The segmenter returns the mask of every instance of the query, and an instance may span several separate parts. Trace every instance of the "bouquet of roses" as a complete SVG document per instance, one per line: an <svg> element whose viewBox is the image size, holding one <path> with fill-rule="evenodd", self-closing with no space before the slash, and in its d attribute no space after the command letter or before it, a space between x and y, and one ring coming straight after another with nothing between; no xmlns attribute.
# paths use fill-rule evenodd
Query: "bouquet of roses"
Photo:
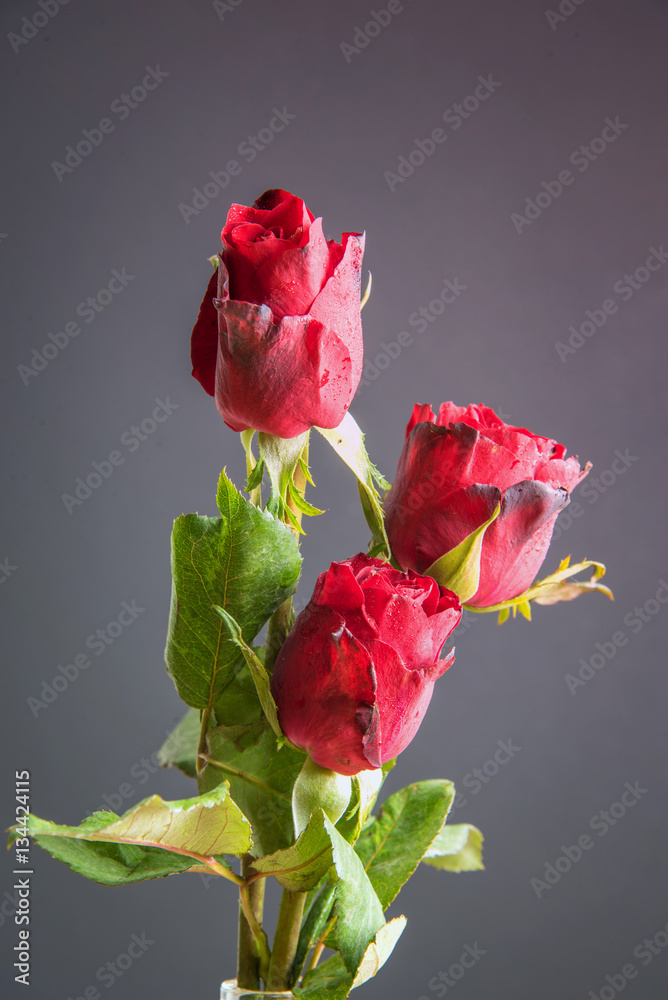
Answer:
<svg viewBox="0 0 668 1000"><path fill-rule="evenodd" d="M386 922L384 912L421 862L447 872L481 869L482 834L470 824L446 824L455 789L448 780L421 781L395 793L373 812L385 775L416 734L428 707L434 685L453 662L454 652L439 658L463 611L531 617L531 604L550 604L596 590L611 595L601 583L602 563L563 560L555 574L534 582L548 549L556 518L587 471L555 441L506 424L487 406L442 404L436 416L428 405L414 406L392 488L370 462L360 429L348 411L363 370L361 275L364 235L349 233L330 241L302 200L281 190L269 190L251 207L232 205L192 338L193 372L245 449L248 475L244 495L222 471L217 488L218 516L181 515L172 534L173 589L166 650L167 668L189 711L160 751L162 764L176 766L197 781L198 795L178 802L151 796L121 815L98 811L74 828L31 817L27 829L37 844L74 871L105 885L119 885L180 873L209 873L235 884L240 897L237 982L223 983L222 997L287 992L307 1000L341 1000L379 970L405 928L403 915ZM324 436L358 480L361 506L372 536L368 552L345 556L320 575L306 608L294 619L292 601L300 574L303 519L322 513L304 496L310 483L309 436L312 429ZM262 929L266 879L276 878L283 891L274 941ZM591 577L574 579L590 566Z"/></svg>

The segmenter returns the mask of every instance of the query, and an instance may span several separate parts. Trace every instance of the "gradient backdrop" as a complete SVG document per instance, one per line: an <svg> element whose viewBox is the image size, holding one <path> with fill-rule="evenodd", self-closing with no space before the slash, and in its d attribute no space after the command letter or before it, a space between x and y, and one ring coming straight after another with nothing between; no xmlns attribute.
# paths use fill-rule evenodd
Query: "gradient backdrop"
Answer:
<svg viewBox="0 0 668 1000"><path fill-rule="evenodd" d="M410 920L390 964L359 996L396 1000L508 998L660 1000L668 980L665 826L667 558L665 544L667 221L665 104L668 6L655 0L555 0L549 13L541 0L411 0L372 7L386 26L367 30L370 4L256 0L211 2L72 0L47 18L35 0L2 3L5 158L0 213L4 321L2 390L4 439L0 603L4 620L3 819L12 822L14 770L30 769L34 811L70 824L106 802L125 808L154 790L174 799L191 794L195 785L178 773L155 773L150 757L183 710L161 662L170 592L169 539L172 519L182 511L214 512L215 482L222 465L242 484L242 449L189 372L188 341L229 202L248 203L272 185L301 194L332 236L365 228L374 291L364 317L368 377L352 407L376 463L391 479L413 402L486 402L510 421L563 442L595 469L562 519L545 570L569 553L605 560L616 603L597 595L535 612L533 623L467 616L454 668L438 683L427 720L388 781L391 790L423 777L451 777L465 795L455 816L479 825L486 835L486 872L455 876L422 868L392 907ZM33 986L14 986L11 854L2 873L2 996L76 1000L95 987L114 1000L212 1000L235 963L235 891L191 875L111 890L86 881L33 848ZM313 446L314 499L328 514L308 523L301 607L322 568L366 546L367 534L351 476L323 441ZM137 618L46 708L29 702L133 600ZM90 496L68 512L62 498L116 449L124 459ZM587 831L595 845L546 891L531 884ZM126 952L133 933L151 943L121 976L97 980L97 970ZM475 943L484 954L453 988L437 978ZM80 163L66 153L106 118L112 125ZM140 441L130 429L150 417L160 399L170 414ZM634 806L616 808L627 782L639 788ZM493 764L500 740L516 747L506 764ZM592 678L571 691L566 677L584 669ZM448 280L458 291L444 307L439 297ZM398 353L394 344L403 329L414 339ZM223 172L232 159L242 168L228 182ZM441 126L445 142L424 143Z"/></svg>

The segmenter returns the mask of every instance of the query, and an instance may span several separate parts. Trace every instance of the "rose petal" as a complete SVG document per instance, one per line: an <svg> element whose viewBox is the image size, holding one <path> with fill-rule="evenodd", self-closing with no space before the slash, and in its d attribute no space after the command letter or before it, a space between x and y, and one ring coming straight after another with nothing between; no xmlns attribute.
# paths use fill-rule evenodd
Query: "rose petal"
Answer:
<svg viewBox="0 0 668 1000"><path fill-rule="evenodd" d="M528 480L506 490L503 497L501 513L485 532L482 549L480 583L475 595L468 603L474 606L489 606L519 595L531 585L546 556L557 515L570 501L566 489L554 489L547 484Z"/></svg>
<svg viewBox="0 0 668 1000"><path fill-rule="evenodd" d="M308 316L283 317L279 324L275 324L269 306L229 301L219 304L220 322L219 348L217 360L215 397L217 408L225 421L235 432L250 428L283 437L294 437L314 426L335 427L341 422L352 396L351 361L346 347L333 333Z"/></svg>
<svg viewBox="0 0 668 1000"><path fill-rule="evenodd" d="M192 373L209 395L214 395L216 362L218 343L218 314L214 304L217 293L218 277L215 271L210 277L205 294L200 307L198 317L191 336L191 351Z"/></svg>
<svg viewBox="0 0 668 1000"><path fill-rule="evenodd" d="M364 754L365 721L371 723L376 698L374 669L369 654L345 628L342 617L327 607L310 606L300 614L277 659L272 679L272 692L277 704L279 720L283 730L290 740L307 751L317 764L344 774L355 774L379 765L370 763ZM365 714L365 706L371 706L372 712Z"/></svg>
<svg viewBox="0 0 668 1000"><path fill-rule="evenodd" d="M339 257L339 245L330 243L331 263L335 263L323 286L310 305L309 312L313 319L317 320L334 333L339 340L347 346L351 362L352 395L356 390L361 377L363 362L363 343L360 304L361 294L361 271L365 240L365 234L343 233L342 238L343 249ZM332 378L336 379L336 371L332 369ZM337 248L334 254L333 246Z"/></svg>
<svg viewBox="0 0 668 1000"><path fill-rule="evenodd" d="M311 226L308 240L303 246L294 246L290 241L274 238L246 244L238 241L223 254L234 277L230 290L231 298L270 306L276 320L285 315L301 315L309 312L315 298L333 273L343 254L343 247L335 243L328 244L322 231L322 220L317 218ZM246 225L237 227L234 232L235 237L238 232L258 228Z"/></svg>
<svg viewBox="0 0 668 1000"><path fill-rule="evenodd" d="M454 661L454 655L431 664L424 670L406 668L395 649L391 645L377 640L370 649L372 655L377 681L376 705L381 729L380 737L375 740L373 746L375 757L383 763L394 758L406 748L415 736L427 710L432 696L434 683ZM369 748L365 745L364 752L366 758L370 759Z"/></svg>
<svg viewBox="0 0 668 1000"><path fill-rule="evenodd" d="M435 562L458 545L468 536L488 520L504 495L498 487L476 484L449 493L427 507L416 528L415 560L417 572L424 572Z"/></svg>

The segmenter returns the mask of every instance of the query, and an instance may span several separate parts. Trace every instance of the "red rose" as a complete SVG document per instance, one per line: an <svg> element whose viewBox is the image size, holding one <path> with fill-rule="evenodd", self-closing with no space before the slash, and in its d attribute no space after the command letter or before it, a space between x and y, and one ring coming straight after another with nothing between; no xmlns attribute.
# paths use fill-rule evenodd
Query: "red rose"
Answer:
<svg viewBox="0 0 668 1000"><path fill-rule="evenodd" d="M235 432L253 428L281 437L294 437L314 426L333 428L341 422L360 381L363 353L360 307L360 275L364 243L364 234L344 233L341 244L324 238L321 219L315 219L301 199L275 188L264 193L251 208L232 204L222 233L223 249L216 274L211 277L192 336L193 374L215 401L220 415Z"/></svg>
<svg viewBox="0 0 668 1000"><path fill-rule="evenodd" d="M439 661L442 645L461 619L461 607L455 595L428 578L398 571L385 562L361 554L332 566L319 577L309 605L300 614L277 658L271 683L283 732L292 742L304 748L318 765L348 775L377 768L403 751L415 735L427 709L435 682L453 662L454 653Z"/></svg>
<svg viewBox="0 0 668 1000"><path fill-rule="evenodd" d="M401 565L423 573L490 518L500 502L501 512L484 533L478 587L473 596L464 598L467 604L482 607L494 605L522 594L532 583L547 553L557 515L568 503L571 491L589 471L589 464L583 471L576 457L565 458L566 448L552 440L504 423L489 407L471 405L466 409L449 402L441 405L437 419L428 405L416 405L409 425L395 480L387 499L387 531L394 556Z"/></svg>

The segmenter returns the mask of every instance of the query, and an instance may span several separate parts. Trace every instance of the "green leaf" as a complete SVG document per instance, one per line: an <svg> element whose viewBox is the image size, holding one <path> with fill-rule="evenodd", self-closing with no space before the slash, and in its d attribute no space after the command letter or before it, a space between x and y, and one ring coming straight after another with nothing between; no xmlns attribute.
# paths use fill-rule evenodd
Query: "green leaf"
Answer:
<svg viewBox="0 0 668 1000"><path fill-rule="evenodd" d="M217 497L221 518L211 518L190 514L179 517L175 523L172 538L173 589L166 652L167 667L183 700L193 708L210 710L222 696L243 662L239 649L212 605L223 607L238 623L245 641L250 642L270 616L295 590L301 564L297 540L292 531L281 522L243 498L223 472L220 478Z"/></svg>
<svg viewBox="0 0 668 1000"><path fill-rule="evenodd" d="M384 909L388 907L413 872L443 825L453 801L455 792L452 782L444 780L431 780L413 784L399 791L386 800L379 814L362 833L356 845L356 850Z"/></svg>
<svg viewBox="0 0 668 1000"><path fill-rule="evenodd" d="M233 679L226 687L223 696L216 702L215 711L215 723L223 726L248 725L265 719L252 675L245 661ZM259 659L264 663L264 647L253 647Z"/></svg>
<svg viewBox="0 0 668 1000"><path fill-rule="evenodd" d="M207 764L199 775L200 790L210 790L224 781L229 781L231 795L251 823L253 829L254 845L253 852L261 856L286 847L294 841L291 801L292 788L304 762L304 753L285 746L277 753L275 735L264 718L253 725L221 726L210 729L207 736Z"/></svg>
<svg viewBox="0 0 668 1000"><path fill-rule="evenodd" d="M279 741L279 746L287 741L279 724L277 708L271 692L269 676L263 664L255 652L244 640L240 626L231 615L221 607L215 605L214 609L223 621L230 637L241 651L255 683L259 700L265 715L271 727Z"/></svg>
<svg viewBox="0 0 668 1000"><path fill-rule="evenodd" d="M325 825L331 837L333 862L338 880L333 912L337 918L333 931L334 940L348 972L356 972L362 962L367 948L385 922L381 903L358 855L326 818Z"/></svg>
<svg viewBox="0 0 668 1000"><path fill-rule="evenodd" d="M393 919L380 928L373 941L369 944L357 969L355 974L349 973L340 955L335 955L306 975L303 986L294 988L295 995L302 1000L345 1000L351 990L356 988L374 976L386 962L393 950L406 925L406 918L402 916Z"/></svg>
<svg viewBox="0 0 668 1000"><path fill-rule="evenodd" d="M482 855L483 835L476 827L469 824L446 825L437 836L423 858L423 862L439 869L458 873L469 871L484 870Z"/></svg>
<svg viewBox="0 0 668 1000"><path fill-rule="evenodd" d="M167 738L157 753L158 762L163 769L174 766L190 777L197 778L197 756L200 732L200 713L195 709L189 709L186 714Z"/></svg>
<svg viewBox="0 0 668 1000"><path fill-rule="evenodd" d="M110 886L119 886L171 875L202 870L193 859L159 849L134 847L129 845L94 842L39 834L34 837L36 844L54 858L68 866L72 871L100 884Z"/></svg>
<svg viewBox="0 0 668 1000"><path fill-rule="evenodd" d="M400 916L391 920L380 928L373 941L368 947L359 966L353 982L353 989L357 988L375 975L385 963L391 954L406 925L407 921L405 916Z"/></svg>
<svg viewBox="0 0 668 1000"><path fill-rule="evenodd" d="M442 586L454 592L462 603L473 597L479 587L482 546L486 530L500 514L501 505L497 504L492 516L465 538L460 543L437 560L425 571L425 575L432 577Z"/></svg>
<svg viewBox="0 0 668 1000"><path fill-rule="evenodd" d="M252 845L250 823L229 796L229 784L225 783L209 794L185 800L166 802L158 794L145 799L120 817L113 813L97 812L76 827L60 825L31 816L27 829L39 846L84 876L107 885L118 885L186 871L216 871L237 881L228 866L216 856L226 854L246 854Z"/></svg>
<svg viewBox="0 0 668 1000"><path fill-rule="evenodd" d="M274 875L283 887L291 891L307 891L317 886L326 873L336 882L333 910L336 920L333 931L333 938L348 971L354 973L361 963L368 945L372 942L377 932L385 923L382 907L357 854L338 832L321 809L312 816L307 828L292 847L254 861L253 870L264 875Z"/></svg>
<svg viewBox="0 0 668 1000"><path fill-rule="evenodd" d="M385 529L383 512L375 483L384 489L390 489L389 485L371 462L364 444L364 436L352 415L348 412L339 426L333 429L317 428L357 477L360 497L364 514L373 536L372 540L373 550L382 558L389 558L389 544Z"/></svg>
<svg viewBox="0 0 668 1000"><path fill-rule="evenodd" d="M293 987L293 994L300 1000L345 1000L351 991L354 978L354 974L348 973L341 957L336 955L323 963L305 976L303 985Z"/></svg>
<svg viewBox="0 0 668 1000"><path fill-rule="evenodd" d="M329 920L336 890L335 884L326 884L318 891L311 893L312 901L303 923L293 966L296 974L300 974L309 951L317 944Z"/></svg>
<svg viewBox="0 0 668 1000"><path fill-rule="evenodd" d="M323 811L320 809L312 815L307 827L292 846L259 859L253 863L253 871L265 876L274 875L282 887L293 892L306 892L316 887L333 863L331 835L326 827L328 821Z"/></svg>

